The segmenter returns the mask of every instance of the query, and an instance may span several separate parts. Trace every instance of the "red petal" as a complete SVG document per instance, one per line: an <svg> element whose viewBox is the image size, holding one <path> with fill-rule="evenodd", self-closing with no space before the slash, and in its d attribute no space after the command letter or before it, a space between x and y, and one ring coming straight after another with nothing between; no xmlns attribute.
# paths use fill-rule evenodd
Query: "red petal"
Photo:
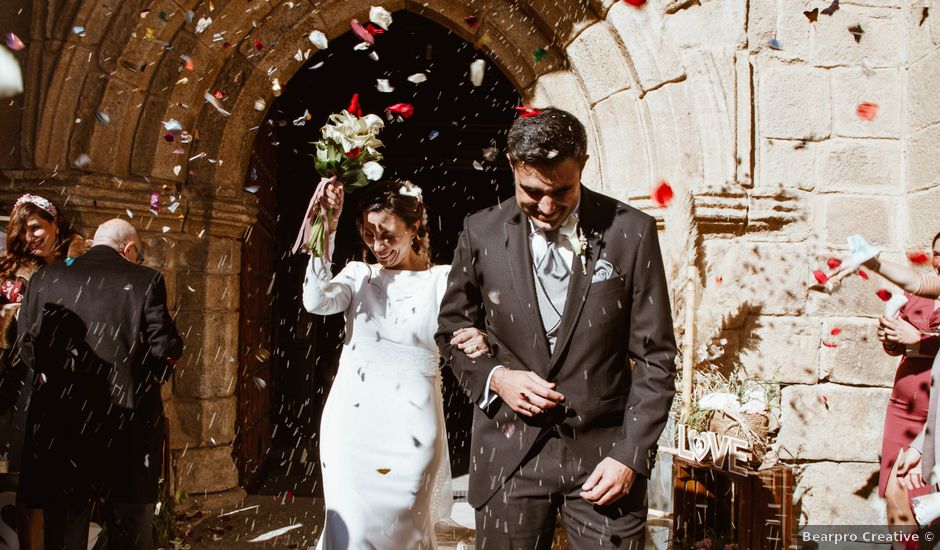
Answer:
<svg viewBox="0 0 940 550"><path fill-rule="evenodd" d="M824 285L828 281L828 277L823 271L819 270L813 270L813 274L815 278L819 284Z"/></svg>
<svg viewBox="0 0 940 550"><path fill-rule="evenodd" d="M929 263L930 257L925 250L912 250L907 252L907 257L911 263L917 265L921 265Z"/></svg>
<svg viewBox="0 0 940 550"><path fill-rule="evenodd" d="M351 30L362 40L374 46L375 41L374 36L364 27L355 19L351 19L350 24Z"/></svg>
<svg viewBox="0 0 940 550"><path fill-rule="evenodd" d="M264 49L264 45L260 40L256 39L253 42L254 47L258 50L260 51Z"/></svg>
<svg viewBox="0 0 940 550"><path fill-rule="evenodd" d="M869 277L867 273L862 270L858 270L858 275L864 280L869 280Z"/></svg>
<svg viewBox="0 0 940 550"><path fill-rule="evenodd" d="M515 107L520 117L527 118L537 116L541 114L540 110L534 107L528 105L524 105Z"/></svg>
<svg viewBox="0 0 940 550"><path fill-rule="evenodd" d="M231 43L227 41L223 43L223 49L227 49L231 47Z"/></svg>
<svg viewBox="0 0 940 550"><path fill-rule="evenodd" d="M829 258L827 261L827 266L831 269L835 269L842 265L842 261L836 258Z"/></svg>
<svg viewBox="0 0 940 550"><path fill-rule="evenodd" d="M638 8L643 6L646 2L646 0L624 0L624 2L630 5Z"/></svg>
<svg viewBox="0 0 940 550"><path fill-rule="evenodd" d="M412 116L414 111L414 107L410 104L406 103L398 103L388 107L387 110L390 112L398 114L405 118L408 118Z"/></svg>
<svg viewBox="0 0 940 550"><path fill-rule="evenodd" d="M842 330L840 327L836 327L831 330L831 335L836 336L840 334L841 334Z"/></svg>
<svg viewBox="0 0 940 550"><path fill-rule="evenodd" d="M659 184L651 193L651 199L657 204L662 207L666 207L670 203L674 196L674 192L667 182L663 179Z"/></svg>
<svg viewBox="0 0 940 550"><path fill-rule="evenodd" d="M344 154L350 158L356 158L360 155L361 151L359 147L352 149L348 152Z"/></svg>
<svg viewBox="0 0 940 550"><path fill-rule="evenodd" d="M368 23L365 28L371 35L375 35L384 34L385 30L372 24L373 23Z"/></svg>
<svg viewBox="0 0 940 550"><path fill-rule="evenodd" d="M470 15L466 17L465 16L464 20L466 24L472 28L478 27L479 23L479 18L475 15Z"/></svg>
<svg viewBox="0 0 940 550"><path fill-rule="evenodd" d="M822 340L822 344L826 347L831 348L835 348L836 346L836 344L831 342L823 341Z"/></svg>
<svg viewBox="0 0 940 550"><path fill-rule="evenodd" d="M876 291L876 295L883 301L887 302L892 296L891 292L885 289L878 289L880 290Z"/></svg>
<svg viewBox="0 0 940 550"><path fill-rule="evenodd" d="M166 132L164 135L164 139L168 142L173 142L175 139L175 135L170 132Z"/></svg>
<svg viewBox="0 0 940 550"><path fill-rule="evenodd" d="M857 115L862 119L867 121L871 121L877 116L878 105L873 103L868 102L864 102L857 105L856 110Z"/></svg>
<svg viewBox="0 0 940 550"><path fill-rule="evenodd" d="M359 94L355 93L352 97L349 106L347 107L347 111L352 114L358 117L362 117L362 111L359 104Z"/></svg>
<svg viewBox="0 0 940 550"><path fill-rule="evenodd" d="M213 94L215 98L220 100L224 98L224 93L219 90L218 90Z"/></svg>

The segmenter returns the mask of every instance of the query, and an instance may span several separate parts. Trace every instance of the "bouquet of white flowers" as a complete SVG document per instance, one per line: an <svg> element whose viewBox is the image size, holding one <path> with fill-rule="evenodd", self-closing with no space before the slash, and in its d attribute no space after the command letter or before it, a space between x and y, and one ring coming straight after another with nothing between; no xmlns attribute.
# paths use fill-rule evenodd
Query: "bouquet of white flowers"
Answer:
<svg viewBox="0 0 940 550"><path fill-rule="evenodd" d="M366 186L371 182L381 179L384 169L380 163L382 156L377 149L384 146L377 136L384 126L382 119L372 114L362 116L358 108L358 99L355 95L349 109L330 115L328 123L321 128L321 139L316 142L315 167L321 178L309 205L293 248L293 252L300 250L324 257L328 256L328 228L333 220L334 212L321 205L327 186L341 184L345 192L351 192Z"/></svg>

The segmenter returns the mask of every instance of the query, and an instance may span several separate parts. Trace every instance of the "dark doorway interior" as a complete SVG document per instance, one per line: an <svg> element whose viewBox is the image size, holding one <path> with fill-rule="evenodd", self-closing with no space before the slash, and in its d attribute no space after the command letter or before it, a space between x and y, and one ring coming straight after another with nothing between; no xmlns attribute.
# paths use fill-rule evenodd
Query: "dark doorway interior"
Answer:
<svg viewBox="0 0 940 550"><path fill-rule="evenodd" d="M360 40L350 32L331 42L328 50L313 55L285 87L283 93L271 106L266 123L259 129L258 143L272 143L276 155L269 169L276 174L276 185L261 183L258 193L272 199L260 201L274 221L272 245L276 247L270 266L252 266L253 277L242 284L263 284L272 312L269 397L273 426L270 448L249 490L266 493L320 494L317 434L321 409L336 369L342 342L343 316L315 317L303 311L300 296L307 255L291 256L288 251L318 177L313 168L311 143L319 138L319 129L329 114L346 108L353 93L358 93L363 111L385 117L385 107L400 102L414 104L414 116L389 122L380 137L385 144L385 177L409 179L421 186L428 209L434 262L449 264L465 214L494 205L513 194L512 178L502 152L519 97L512 85L488 59L483 85L475 88L469 80L470 63L485 56L455 34L413 13L398 11L389 32L376 36L377 62L364 51L353 50ZM473 406L457 388L450 371L445 371L445 400L453 476L467 473L469 432ZM347 209L341 218L333 260L338 269L350 259L361 259L362 251L351 213L356 197L347 197ZM375 86L378 78L387 78L395 89L392 93L380 93ZM406 80L409 74L425 72L428 81L417 85ZM483 149L490 147L501 149L493 161L485 161ZM300 127L293 122L308 111L311 119ZM259 186L260 179L249 174L247 186ZM241 404L240 411L255 410ZM258 275L268 269L270 277Z"/></svg>

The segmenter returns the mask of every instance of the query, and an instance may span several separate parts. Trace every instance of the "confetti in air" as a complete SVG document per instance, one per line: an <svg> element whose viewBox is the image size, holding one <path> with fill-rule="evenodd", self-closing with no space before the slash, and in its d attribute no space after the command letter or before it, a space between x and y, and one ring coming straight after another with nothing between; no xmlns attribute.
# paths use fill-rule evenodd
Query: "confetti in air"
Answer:
<svg viewBox="0 0 940 550"><path fill-rule="evenodd" d="M930 253L922 249L917 249L906 252L908 259L912 264L917 265L922 265L926 264L930 262Z"/></svg>
<svg viewBox="0 0 940 550"><path fill-rule="evenodd" d="M872 121L876 117L878 109L878 104L868 102L864 102L857 105L856 109L856 113L858 117L866 121Z"/></svg>
<svg viewBox="0 0 940 550"><path fill-rule="evenodd" d="M651 194L651 198L659 207L667 207L674 197L674 193L670 185L664 180L659 182L658 186L654 188Z"/></svg>

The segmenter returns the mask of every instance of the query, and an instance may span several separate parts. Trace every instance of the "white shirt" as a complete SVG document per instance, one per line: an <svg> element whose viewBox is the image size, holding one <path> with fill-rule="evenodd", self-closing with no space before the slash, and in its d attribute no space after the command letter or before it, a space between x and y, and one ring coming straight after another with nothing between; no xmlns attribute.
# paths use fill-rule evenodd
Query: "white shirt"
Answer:
<svg viewBox="0 0 940 550"><path fill-rule="evenodd" d="M570 271L574 258L574 250L571 244L578 239L577 230L579 218L576 208L558 229L559 233L567 238L557 242L558 251ZM548 249L548 243L545 237L545 230L536 228L530 218L529 222L530 228L529 245L534 267L539 265ZM491 392L490 385L493 374L496 370L505 367L497 364L491 371L484 387L484 393L477 405L484 409L493 403L498 396L495 392Z"/></svg>

